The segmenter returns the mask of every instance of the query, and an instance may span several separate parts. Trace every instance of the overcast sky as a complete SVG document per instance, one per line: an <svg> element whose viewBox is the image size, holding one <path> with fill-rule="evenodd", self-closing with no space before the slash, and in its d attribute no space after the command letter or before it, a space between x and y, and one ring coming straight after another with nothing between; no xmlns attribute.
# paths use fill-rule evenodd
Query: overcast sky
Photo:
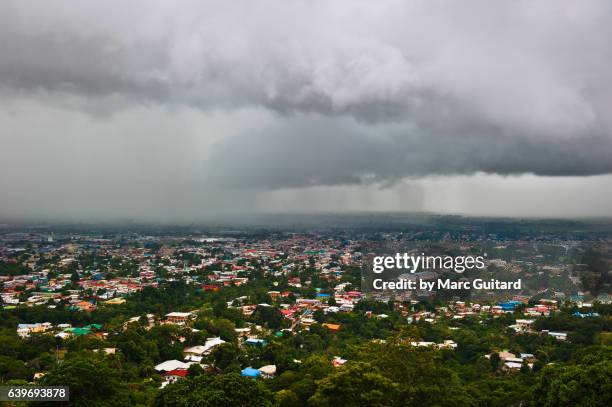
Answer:
<svg viewBox="0 0 612 407"><path fill-rule="evenodd" d="M612 216L612 1L358 1L280 1L53 1L7 0L0 7L0 218L134 219L160 221L188 221L253 212L374 211L414 211L513 216Z"/></svg>

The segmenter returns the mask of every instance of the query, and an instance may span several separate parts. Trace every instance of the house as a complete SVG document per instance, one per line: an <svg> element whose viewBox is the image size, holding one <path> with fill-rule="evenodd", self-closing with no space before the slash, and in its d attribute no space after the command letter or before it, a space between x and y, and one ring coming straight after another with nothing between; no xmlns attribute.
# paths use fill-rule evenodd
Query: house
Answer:
<svg viewBox="0 0 612 407"><path fill-rule="evenodd" d="M515 324L509 326L509 328L513 329L518 333L531 331L531 329L535 321L536 320L521 319L517 319Z"/></svg>
<svg viewBox="0 0 612 407"><path fill-rule="evenodd" d="M154 326L155 324L155 315L153 314L146 314L145 320L146 318L147 327L150 328ZM138 316L130 318L128 321L126 321L123 326L125 330L127 328L128 324L133 323L138 323L141 319L143 317Z"/></svg>
<svg viewBox="0 0 612 407"><path fill-rule="evenodd" d="M235 328L235 332L239 335L237 336L244 337L246 336L250 333L251 329L251 328L246 327L244 328Z"/></svg>
<svg viewBox="0 0 612 407"><path fill-rule="evenodd" d="M168 372L173 370L182 369L188 369L189 365L188 363L181 362L177 360L169 360L164 362L163 362L155 366L155 370L161 372Z"/></svg>
<svg viewBox="0 0 612 407"><path fill-rule="evenodd" d="M266 341L263 339L253 338L249 338L244 342L248 345L253 346L260 346L262 347L266 345Z"/></svg>
<svg viewBox="0 0 612 407"><path fill-rule="evenodd" d="M522 360L526 360L531 363L535 361L535 357L533 354L529 353L522 353L521 352L520 357Z"/></svg>
<svg viewBox="0 0 612 407"><path fill-rule="evenodd" d="M339 307L339 311L344 312L352 312L354 307L354 305L352 304L343 304Z"/></svg>
<svg viewBox="0 0 612 407"><path fill-rule="evenodd" d="M341 329L341 325L340 324L324 323L321 325L326 328L330 331L335 332L339 331Z"/></svg>
<svg viewBox="0 0 612 407"><path fill-rule="evenodd" d="M63 333L66 333L72 336L83 336L91 334L91 328L85 327L76 327L72 328L66 328Z"/></svg>
<svg viewBox="0 0 612 407"><path fill-rule="evenodd" d="M545 299L541 299L540 302L540 304L546 306L550 309L552 310L556 310L557 308L557 300Z"/></svg>
<svg viewBox="0 0 612 407"><path fill-rule="evenodd" d="M522 363L510 361L506 361L503 366L506 370L515 371L520 370L522 366Z"/></svg>
<svg viewBox="0 0 612 407"><path fill-rule="evenodd" d="M261 375L261 377L266 379L273 378L275 375L277 370L276 365L267 365L260 368L259 367L259 371Z"/></svg>
<svg viewBox="0 0 612 407"><path fill-rule="evenodd" d="M172 313L166 314L166 322L179 325L183 325L188 321L192 314L191 312L170 312Z"/></svg>
<svg viewBox="0 0 612 407"><path fill-rule="evenodd" d="M507 358L505 359L505 363L515 363L522 364L523 360L523 359L515 357L513 358Z"/></svg>
<svg viewBox="0 0 612 407"><path fill-rule="evenodd" d="M339 367L343 365L348 361L338 356L335 356L332 360L331 362L333 367Z"/></svg>
<svg viewBox="0 0 612 407"><path fill-rule="evenodd" d="M599 316L599 314L590 312L588 313L582 313L578 311L576 311L573 315L577 317L584 318L591 317L595 317Z"/></svg>
<svg viewBox="0 0 612 407"><path fill-rule="evenodd" d="M438 346L438 348L443 349L453 349L453 350L457 348L458 344L452 340L444 340L443 343L439 343Z"/></svg>
<svg viewBox="0 0 612 407"><path fill-rule="evenodd" d="M102 348L101 350L99 349L94 349L93 352L96 353L100 352L100 351L104 352L105 355L112 355L116 354L116 348Z"/></svg>
<svg viewBox="0 0 612 407"><path fill-rule="evenodd" d="M567 333L557 332L548 332L548 335L553 337L558 340L564 341L567 340Z"/></svg>
<svg viewBox="0 0 612 407"><path fill-rule="evenodd" d="M517 319L516 322L516 324L524 330L530 330L533 325L535 322L535 320L527 319Z"/></svg>
<svg viewBox="0 0 612 407"><path fill-rule="evenodd" d="M261 374L259 370L251 367L247 367L241 371L241 375L247 377L256 378L260 376Z"/></svg>
<svg viewBox="0 0 612 407"><path fill-rule="evenodd" d="M183 352L183 356L186 358L192 356L199 356L203 355L206 350L205 346L201 345L197 345L191 347L185 348Z"/></svg>
<svg viewBox="0 0 612 407"><path fill-rule="evenodd" d="M96 306L91 303L87 301L80 301L73 305L74 308L79 310L81 311L90 312L95 310Z"/></svg>
<svg viewBox="0 0 612 407"><path fill-rule="evenodd" d="M505 302L502 302L497 304L498 308L499 306L503 312L513 312L516 308L518 305L522 304L521 302L517 301L509 301Z"/></svg>
<svg viewBox="0 0 612 407"><path fill-rule="evenodd" d="M184 349L183 353L185 357L198 356L206 355L210 354L215 347L226 342L219 337L214 337L212 338L207 338L204 345L198 345Z"/></svg>
<svg viewBox="0 0 612 407"><path fill-rule="evenodd" d="M18 324L17 331L18 335L23 338L28 337L30 333L40 333L44 332L48 330L52 327L52 324L48 322L43 323L27 324Z"/></svg>
<svg viewBox="0 0 612 407"><path fill-rule="evenodd" d="M41 379L47 373L43 372L36 372L35 374L34 372L33 381L35 382Z"/></svg>
<svg viewBox="0 0 612 407"><path fill-rule="evenodd" d="M506 350L504 350L498 353L498 354L501 360L504 361L508 360L509 359L516 359L516 355Z"/></svg>
<svg viewBox="0 0 612 407"><path fill-rule="evenodd" d="M411 346L424 347L431 347L437 344L433 343L435 342L423 341L413 342L415 341L411 342L410 343Z"/></svg>
<svg viewBox="0 0 612 407"><path fill-rule="evenodd" d="M172 383L176 381L187 377L188 375L188 370L186 369L178 368L167 372L163 374L164 377L167 382Z"/></svg>

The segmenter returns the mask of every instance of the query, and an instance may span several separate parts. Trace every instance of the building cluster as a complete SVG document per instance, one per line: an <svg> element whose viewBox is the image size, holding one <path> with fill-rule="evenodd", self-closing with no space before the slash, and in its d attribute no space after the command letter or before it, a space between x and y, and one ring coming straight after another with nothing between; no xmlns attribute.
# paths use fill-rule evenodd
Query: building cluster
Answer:
<svg viewBox="0 0 612 407"><path fill-rule="evenodd" d="M356 305L366 297L350 274L366 266L371 242L341 236L289 233L268 234L263 237L230 237L118 235L49 235L29 234L3 235L0 247L0 284L1 305L6 309L24 306L63 307L75 312L94 312L102 307L116 307L130 301L130 295L150 287L154 289L167 282L182 281L202 292L216 292L229 286L238 287L260 277L274 282L276 289L269 289L261 299L243 295L227 301L227 307L249 317L259 310L274 307L282 316L284 328L273 333L253 323L236 330L239 347L266 347L269 336L291 334L305 330L322 321L321 316L355 312ZM535 326L536 318L549 316L558 311L560 301L569 299L554 290L541 290L535 293L516 293L504 301L453 301L433 309L422 309L419 298L376 298L393 303L400 316L410 323L437 323L442 320L453 323L468 318L496 318L508 313L521 313L508 328L519 334L537 334L567 341L567 332L538 331ZM204 369L212 368L206 362L217 347L226 342L219 337L210 337L201 343L184 348L182 360L167 360L154 367L164 378L163 386L186 377L191 366L197 365ZM92 334L104 338L107 334L101 325L74 326L39 322L17 325L17 334L23 338L36 334L51 334L63 339ZM546 273L555 276L568 272L567 268L541 261L540 255L529 252L525 260L511 261L494 258L489 260L489 266L510 274L522 272L527 268L534 273ZM176 310L163 315L146 314L147 329L159 324L171 324L196 331L193 325L199 311ZM535 358L528 354L515 355L503 349L497 353L506 369L511 371L532 365ZM409 340L411 346L455 350L458 345L450 337L437 342ZM242 370L243 376L269 378L276 374L276 365L267 365L259 368L247 367ZM342 332L342 323L322 322L321 326L331 333ZM528 252L533 243L513 242L511 250ZM366 310L361 310L368 318L385 319L390 315ZM331 362L335 368L346 363L346 359L336 355ZM142 317L136 316L127 320L124 326L136 322L143 323ZM508 250L510 245L497 244L494 249L501 251ZM595 314L578 312L577 317L588 318ZM102 351L112 355L114 350L109 348ZM398 236L385 236L397 240Z"/></svg>
<svg viewBox="0 0 612 407"><path fill-rule="evenodd" d="M79 235L52 236L19 233L1 236L6 245L0 244L0 265L12 272L0 274L2 306L30 305L44 305L53 306L60 303L85 311L92 311L101 305L120 305L125 297L148 286L155 287L165 281L182 280L189 284L199 285L202 289L215 291L227 285L238 286L247 282L255 272L271 277L288 276L292 286L297 288L310 286L311 280L298 277L299 270L310 269L317 270L317 278L334 282L341 278L344 266L360 267L362 259L358 242L339 239L323 239L315 235L283 234L263 239L233 238L221 238L128 236L118 235L111 237Z"/></svg>

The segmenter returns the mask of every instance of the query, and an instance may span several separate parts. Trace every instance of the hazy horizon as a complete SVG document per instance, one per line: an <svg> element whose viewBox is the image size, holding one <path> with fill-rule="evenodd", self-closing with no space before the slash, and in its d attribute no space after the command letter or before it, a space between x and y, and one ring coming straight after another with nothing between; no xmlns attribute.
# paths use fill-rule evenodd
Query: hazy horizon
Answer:
<svg viewBox="0 0 612 407"><path fill-rule="evenodd" d="M105 227L116 228L145 227L180 228L184 227L207 228L243 227L248 228L279 228L297 226L312 228L328 227L333 228L349 228L363 226L363 221L370 225L389 226L422 225L437 221L449 220L454 222L477 223L496 222L545 223L563 223L567 222L587 225L592 224L602 224L612 226L612 217L599 217L595 216L575 217L500 216L486 215L471 215L425 212L357 211L352 212L343 211L339 212L307 212L240 214L229 216L219 216L207 218L179 220L158 218L146 219L118 218L18 218L0 218L0 230L5 228L54 227L58 226L77 227Z"/></svg>

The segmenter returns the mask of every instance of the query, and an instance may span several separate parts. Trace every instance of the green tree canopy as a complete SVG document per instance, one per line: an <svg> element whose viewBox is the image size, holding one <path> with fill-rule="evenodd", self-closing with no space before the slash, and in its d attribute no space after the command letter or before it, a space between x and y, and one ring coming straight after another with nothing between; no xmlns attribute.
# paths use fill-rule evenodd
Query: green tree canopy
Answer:
<svg viewBox="0 0 612 407"><path fill-rule="evenodd" d="M249 407L255 406L262 407L273 407L274 395L261 383L249 378L242 377L235 373L222 375L202 375L192 378L185 379L170 385L163 389L155 400L155 406L160 407Z"/></svg>

